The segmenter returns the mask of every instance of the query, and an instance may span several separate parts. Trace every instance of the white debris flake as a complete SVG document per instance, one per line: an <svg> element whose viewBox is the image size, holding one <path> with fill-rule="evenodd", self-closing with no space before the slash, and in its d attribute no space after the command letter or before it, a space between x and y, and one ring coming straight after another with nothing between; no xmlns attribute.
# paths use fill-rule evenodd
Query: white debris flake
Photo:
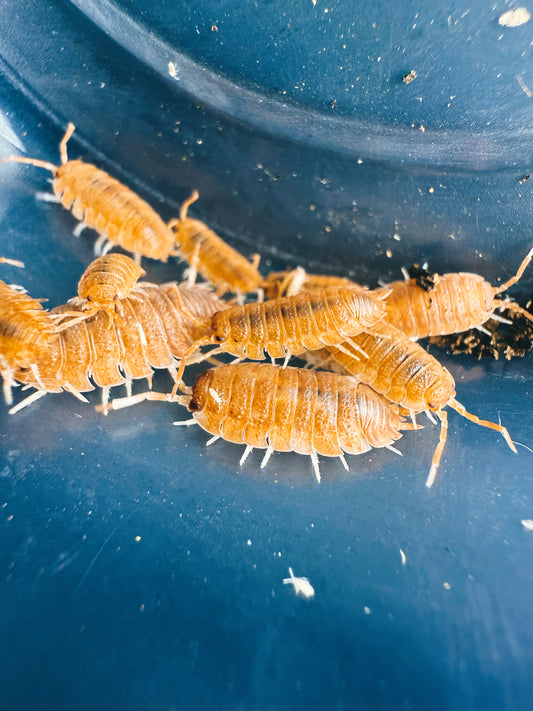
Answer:
<svg viewBox="0 0 533 711"><path fill-rule="evenodd" d="M406 556L404 552L400 547L400 553L402 565L405 566L407 561L407 560Z"/></svg>
<svg viewBox="0 0 533 711"><path fill-rule="evenodd" d="M518 27L528 22L532 16L526 7L517 7L504 13L499 17L498 22L499 26L512 27Z"/></svg>
<svg viewBox="0 0 533 711"><path fill-rule="evenodd" d="M315 596L315 592L308 578L304 577L298 577L294 576L293 569L290 567L288 568L290 577L283 579L283 584L292 584L296 595L309 599Z"/></svg>
<svg viewBox="0 0 533 711"><path fill-rule="evenodd" d="M533 531L533 519L525 519L521 521L521 522L524 528L528 531Z"/></svg>
<svg viewBox="0 0 533 711"><path fill-rule="evenodd" d="M364 609L364 614L369 615L373 612L372 611L370 607L366 606L364 606L363 611Z"/></svg>
<svg viewBox="0 0 533 711"><path fill-rule="evenodd" d="M169 62L168 63L168 72L171 77L176 78L178 75L177 66L171 61Z"/></svg>

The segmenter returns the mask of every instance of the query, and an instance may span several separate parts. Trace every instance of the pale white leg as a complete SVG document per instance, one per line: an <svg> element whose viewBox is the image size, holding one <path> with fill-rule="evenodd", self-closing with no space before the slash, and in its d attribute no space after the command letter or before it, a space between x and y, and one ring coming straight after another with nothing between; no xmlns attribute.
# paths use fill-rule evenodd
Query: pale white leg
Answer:
<svg viewBox="0 0 533 711"><path fill-rule="evenodd" d="M400 456L403 456L403 453L392 445L385 445L385 447L396 454Z"/></svg>
<svg viewBox="0 0 533 711"><path fill-rule="evenodd" d="M215 442L219 439L220 439L221 435L213 435L206 443L206 447L209 446Z"/></svg>
<svg viewBox="0 0 533 711"><path fill-rule="evenodd" d="M410 410L410 416L414 429L418 429L417 423L416 420L416 412L412 410Z"/></svg>
<svg viewBox="0 0 533 711"><path fill-rule="evenodd" d="M316 451L313 451L310 455L314 470L317 481L319 484L321 481L321 477L318 457Z"/></svg>
<svg viewBox="0 0 533 711"><path fill-rule="evenodd" d="M283 363L283 369L285 369L291 357L291 353L287 352Z"/></svg>
<svg viewBox="0 0 533 711"><path fill-rule="evenodd" d="M104 415L108 415L108 411L109 395L110 389L107 385L102 388L102 410Z"/></svg>
<svg viewBox="0 0 533 711"><path fill-rule="evenodd" d="M42 390L37 390L34 392L8 411L10 415L16 414L18 412L29 405L35 402L46 394L46 391Z"/></svg>
<svg viewBox="0 0 533 711"><path fill-rule="evenodd" d="M64 390L72 394L73 395L82 402L87 403L89 402L87 398L84 396L77 390L68 383L63 385Z"/></svg>
<svg viewBox="0 0 533 711"><path fill-rule="evenodd" d="M172 424L175 426L189 426L193 425L198 424L196 418L192 418L187 420L181 421L174 421Z"/></svg>
<svg viewBox="0 0 533 711"><path fill-rule="evenodd" d="M76 238L80 237L81 233L87 228L87 224L83 221L81 221L75 228L73 231L73 236L78 237Z"/></svg>
<svg viewBox="0 0 533 711"><path fill-rule="evenodd" d="M339 459L340 459L346 471L349 471L349 467L347 462L344 456L344 454L340 454L342 455L339 455Z"/></svg>
<svg viewBox="0 0 533 711"><path fill-rule="evenodd" d="M36 193L36 199L47 202L57 203L61 202L60 201L54 193L42 192L41 193L40 191Z"/></svg>
<svg viewBox="0 0 533 711"><path fill-rule="evenodd" d="M240 466L242 466L253 449L253 447L249 445L247 445L241 458L239 462Z"/></svg>
<svg viewBox="0 0 533 711"><path fill-rule="evenodd" d="M103 244L103 246L101 252L101 256L105 256L115 245L112 241L108 240Z"/></svg>
<svg viewBox="0 0 533 711"><path fill-rule="evenodd" d="M95 256L102 256L102 252L101 251L104 245L108 238L104 235L100 235L97 239L94 245L94 252Z"/></svg>
<svg viewBox="0 0 533 711"><path fill-rule="evenodd" d="M260 468L262 469L266 467L274 451L274 449L273 448L269 446L266 450L265 454L261 463Z"/></svg>
<svg viewBox="0 0 533 711"><path fill-rule="evenodd" d="M475 329L481 332L490 337L492 334L486 329L483 326L479 325L475 327Z"/></svg>
<svg viewBox="0 0 533 711"><path fill-rule="evenodd" d="M132 395L132 383L131 379L127 379L125 383L126 393L126 395L129 399Z"/></svg>
<svg viewBox="0 0 533 711"><path fill-rule="evenodd" d="M433 415L431 411L427 410L426 409L425 413L428 418L432 423L433 424L437 424L437 422Z"/></svg>

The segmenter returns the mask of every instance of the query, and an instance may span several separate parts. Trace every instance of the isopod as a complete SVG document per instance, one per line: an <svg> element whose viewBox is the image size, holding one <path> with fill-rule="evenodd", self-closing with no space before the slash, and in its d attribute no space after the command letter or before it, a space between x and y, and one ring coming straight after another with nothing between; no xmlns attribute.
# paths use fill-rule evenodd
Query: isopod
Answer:
<svg viewBox="0 0 533 711"><path fill-rule="evenodd" d="M417 343L413 341L403 332L383 320L379 325L379 335L371 329L353 338L353 344L345 343L342 350L334 347L328 348L329 354L349 372L387 398L414 413L424 411L435 412L441 423L441 430L439 443L435 451L426 485L431 488L435 479L447 436L447 414L444 409L447 405L464 417L479 425L496 430L502 434L510 448L516 453L516 448L506 428L500 425L484 420L466 411L463 405L455 399L455 382L451 373ZM361 359L358 353L359 348L366 353L367 358Z"/></svg>
<svg viewBox="0 0 533 711"><path fill-rule="evenodd" d="M384 302L369 291L356 287L329 287L261 303L257 302L233 306L213 316L211 326L212 334L210 342L219 344L219 350L241 358L263 360L265 351L273 358L285 358L328 345L340 344L380 320L384 312Z"/></svg>
<svg viewBox="0 0 533 711"><path fill-rule="evenodd" d="M442 275L434 274L424 289L413 279L391 282L375 292L386 295L386 314L384 318L393 324L413 339L458 333L475 328L482 329L483 324L491 318L501 320L495 311L503 307L520 314L533 321L533 316L509 299L499 301L496 297L518 282L533 257L532 248L522 262L516 274L500 286L494 287L481 276L473 273L450 273Z"/></svg>
<svg viewBox="0 0 533 711"><path fill-rule="evenodd" d="M135 292L141 285L137 285L138 278L146 274L144 270L128 256L117 253L100 256L89 265L78 282L78 296L68 302L81 308L81 313L71 312L62 313L64 320L59 329L63 330L101 310L106 312L110 320L118 317L122 300L127 297L134 298Z"/></svg>
<svg viewBox="0 0 533 711"><path fill-rule="evenodd" d="M54 175L53 188L55 199L81 221L75 231L76 236L87 226L101 234L95 245L95 254L104 253L116 244L133 253L137 262L141 256L164 261L175 254L175 240L173 232L163 221L151 206L132 190L97 167L81 160L69 160L67 154L67 144L75 129L74 123L69 123L60 144L61 165L57 166L47 161L19 156L12 156L2 159L0 163L13 162L28 164L48 170Z"/></svg>
<svg viewBox="0 0 533 711"><path fill-rule="evenodd" d="M47 349L56 332L56 325L48 312L44 309L39 301L0 280L0 374L2 378L4 398L7 404L12 404L11 388L14 384L14 374L18 368L26 368L32 373L34 378L38 381L38 373L36 369L36 364ZM3 263L9 261L2 258Z"/></svg>
<svg viewBox="0 0 533 711"><path fill-rule="evenodd" d="M303 291L312 291L321 288L336 286L350 287L359 286L357 283L347 278L333 275L320 275L307 273L305 269L298 265L294 270L279 272L272 272L266 276L261 285L267 299L272 299L295 295Z"/></svg>
<svg viewBox="0 0 533 711"><path fill-rule="evenodd" d="M392 444L401 437L401 431L417 429L413 423L405 422L397 405L391 403L370 388L352 378L323 371L311 371L301 368L283 367L264 363L243 363L235 365L223 365L204 371L197 379L190 394L172 397L161 393L149 392L111 401L110 408L119 409L146 400L176 401L187 406L194 419L174 424L198 424L213 436L208 444L220 438L246 447L240 461L241 466L254 448L266 450L261 466L265 467L274 451L293 452L310 456L317 481L321 480L318 456L339 457L345 469L349 469L343 453L361 454L373 448L386 447L396 452Z"/></svg>
<svg viewBox="0 0 533 711"><path fill-rule="evenodd" d="M64 329L39 355L31 369L22 367L13 373L13 379L37 389L9 411L13 414L49 392L68 391L80 399L86 401L82 393L93 390L95 385L102 388L102 403L107 404L110 387L125 384L129 393L132 379L148 378L151 386L152 369L167 369L176 378L176 365L193 343L208 332L211 315L225 306L207 285L178 285L172 282L161 286L147 285L135 293L135 298L125 297L120 302L120 319L109 319L104 309ZM69 303L51 310L52 315L83 313L81 305Z"/></svg>
<svg viewBox="0 0 533 711"><path fill-rule="evenodd" d="M179 255L190 264L189 280L193 283L197 271L221 292L230 291L239 295L258 291L261 284L262 278L258 270L260 255L255 255L253 261L249 262L245 257L219 237L215 232L202 222L187 216L188 207L199 198L199 193L195 190L192 194L183 204L180 211L180 218L169 221L169 225L174 231L175 239L178 249Z"/></svg>

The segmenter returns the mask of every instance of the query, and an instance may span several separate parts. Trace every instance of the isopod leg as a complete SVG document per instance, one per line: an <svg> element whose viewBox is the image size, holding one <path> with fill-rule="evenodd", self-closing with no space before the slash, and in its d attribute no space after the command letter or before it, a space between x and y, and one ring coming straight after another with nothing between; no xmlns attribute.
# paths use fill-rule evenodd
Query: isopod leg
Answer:
<svg viewBox="0 0 533 711"><path fill-rule="evenodd" d="M310 455L315 475L318 483L322 482L321 481L321 475L319 466L319 462L317 453L313 450Z"/></svg>
<svg viewBox="0 0 533 711"><path fill-rule="evenodd" d="M213 435L206 443L206 447L207 447L219 440L221 437L221 435Z"/></svg>
<svg viewBox="0 0 533 711"><path fill-rule="evenodd" d="M349 471L349 467L347 462L344 456L344 454L342 454L338 456L343 465L346 471Z"/></svg>
<svg viewBox="0 0 533 711"><path fill-rule="evenodd" d="M35 402L46 394L46 390L37 390L13 407L8 411L10 415L16 414L18 412L29 405Z"/></svg>
<svg viewBox="0 0 533 711"><path fill-rule="evenodd" d="M241 466L244 464L247 458L252 451L253 447L249 445L247 445L240 459L239 464Z"/></svg>
<svg viewBox="0 0 533 711"><path fill-rule="evenodd" d="M433 486L440 463L444 447L447 439L448 423L447 412L440 410L436 413L441 422L441 428L439 442L435 450L429 474L426 483L426 487L430 488Z"/></svg>
<svg viewBox="0 0 533 711"><path fill-rule="evenodd" d="M266 450L265 454L261 463L260 468L265 468L267 465L274 451L274 449L273 448L269 446Z"/></svg>
<svg viewBox="0 0 533 711"><path fill-rule="evenodd" d="M84 221L80 221L73 231L73 235L78 238L81 234L88 226Z"/></svg>
<svg viewBox="0 0 533 711"><path fill-rule="evenodd" d="M517 450L506 428L501 425L488 421L480 419L479 417L468 412L463 405L454 399L453 399L447 404L453 409L457 411L460 415L481 426L500 432L513 452L517 453Z"/></svg>
<svg viewBox="0 0 533 711"><path fill-rule="evenodd" d="M59 203L60 201L58 197L53 193L38 191L35 195L36 199L44 202Z"/></svg>

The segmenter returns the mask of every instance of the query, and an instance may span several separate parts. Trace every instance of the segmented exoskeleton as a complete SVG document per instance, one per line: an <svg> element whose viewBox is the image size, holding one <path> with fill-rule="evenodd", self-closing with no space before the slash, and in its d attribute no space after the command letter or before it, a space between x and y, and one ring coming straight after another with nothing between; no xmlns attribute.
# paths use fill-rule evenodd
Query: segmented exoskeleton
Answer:
<svg viewBox="0 0 533 711"><path fill-rule="evenodd" d="M433 286L426 288L419 286L414 279L406 277L406 281L395 281L375 291L379 294L386 295L386 313L385 318L413 339L457 333L476 328L480 330L488 319L503 320L494 312L504 307L533 321L533 316L523 309L517 304L507 299L501 300L496 297L518 282L533 257L533 248L523 260L516 274L500 286L494 287L479 275L472 273L450 273L442 275L434 274L431 280Z"/></svg>
<svg viewBox="0 0 533 711"><path fill-rule="evenodd" d="M388 323L381 321L376 329L361 333L353 338L351 343L343 343L343 349L332 347L326 349L329 354L350 373L389 399L414 413L424 411L435 412L441 423L441 431L440 440L434 455L430 472L426 484L429 488L434 482L447 436L447 414L443 408L450 407L466 418L479 425L493 429L501 433L512 450L517 451L505 427L483 420L468 412L455 398L455 382L450 372L418 344L401 331ZM364 351L367 357L360 358L359 349Z"/></svg>
<svg viewBox="0 0 533 711"><path fill-rule="evenodd" d="M317 481L321 480L318 456L339 457L347 470L348 466L343 453L360 454L378 447L386 447L396 451L392 445L401 435L401 431L416 429L415 425L404 420L397 405L391 403L367 386L352 378L331 373L260 363L244 363L236 365L219 366L203 372L198 378L189 395L172 397L159 393L150 392L112 401L109 406L114 410L147 400L177 401L187 406L194 419L174 424L198 424L213 436L208 444L219 438L247 446L240 460L241 466L253 448L266 449L261 467L265 466L274 451L293 451L311 457Z"/></svg>
<svg viewBox="0 0 533 711"><path fill-rule="evenodd" d="M199 193L195 190L189 198L183 204L180 211L180 218L169 221L169 226L174 230L175 238L180 256L190 264L189 278L190 282L194 282L197 271L221 293L229 291L239 295L258 291L262 278L257 268L260 259L260 255L255 255L253 261L249 262L245 257L219 237L215 232L202 222L187 216L188 207L199 198Z"/></svg>
<svg viewBox="0 0 533 711"><path fill-rule="evenodd" d="M20 368L12 375L17 381L37 388L34 393L10 410L14 413L49 392L68 391L85 401L82 393L93 390L95 385L102 388L102 402L107 403L111 387L123 384L129 389L133 379L148 378L150 383L153 369L167 369L176 378L176 365L193 343L208 333L211 315L225 306L210 288L203 285L188 286L171 283L159 286L146 284L135 292L134 298L127 297L117 302L120 318L110 320L104 310L67 327L42 351L33 368ZM70 303L52 310L53 315L68 312L69 316L81 312L83 307Z"/></svg>
<svg viewBox="0 0 533 711"><path fill-rule="evenodd" d="M116 244L133 253L137 261L143 256L164 261L175 254L175 241L173 233L151 206L132 190L94 165L78 160L69 160L67 154L67 143L75 129L74 123L69 123L65 134L60 143L61 166L57 166L49 162L20 156L10 156L0 162L15 162L33 165L50 171L54 175L53 188L55 198L81 222L74 232L77 236L87 226L101 234L95 245L95 254L103 254Z"/></svg>

